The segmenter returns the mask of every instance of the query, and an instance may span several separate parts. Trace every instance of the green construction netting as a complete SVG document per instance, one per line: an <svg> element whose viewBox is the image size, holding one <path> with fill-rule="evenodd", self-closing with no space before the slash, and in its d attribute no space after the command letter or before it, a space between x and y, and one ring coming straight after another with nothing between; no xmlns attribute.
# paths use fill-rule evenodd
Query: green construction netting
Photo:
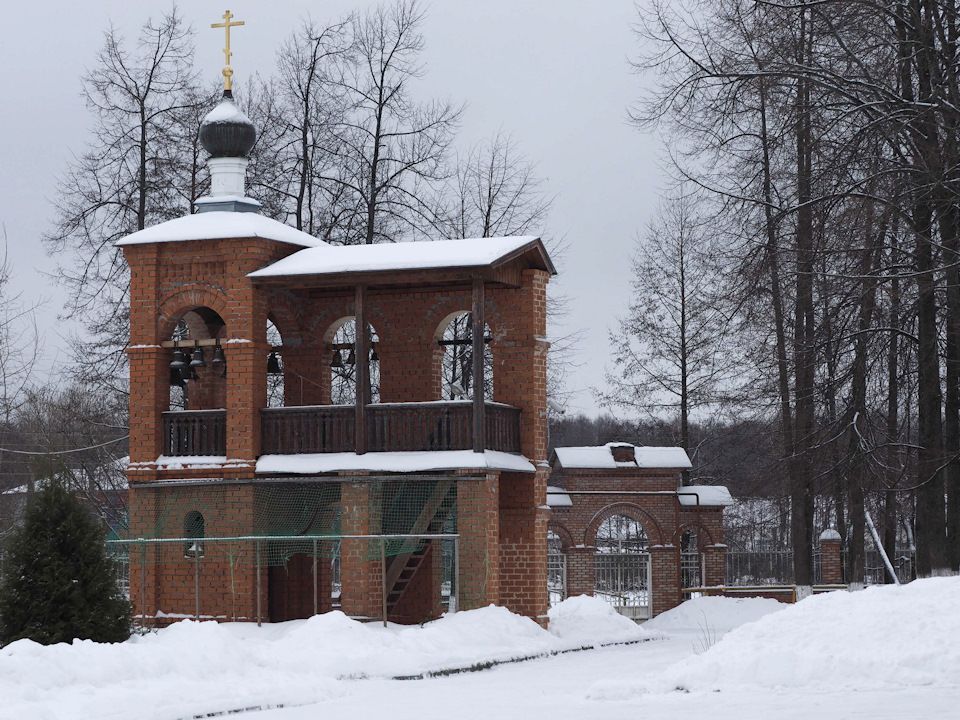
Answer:
<svg viewBox="0 0 960 720"><path fill-rule="evenodd" d="M435 480L353 483L347 490L342 483L284 483L255 485L244 501L237 501L237 495L216 488L209 486L189 486L149 489L155 498L153 515L134 536L150 540L174 538L196 538L203 541L204 553L219 552L232 556L252 553L250 541L225 539L250 536L276 538L260 541L261 563L285 566L294 555L328 558L337 557L341 551L341 536L360 535L376 536L365 540L350 539L354 547L365 547L361 554L367 558L408 554L422 549L425 541L413 538L383 538L379 536L452 534L456 532L456 482L450 477ZM183 543L185 555L194 552L187 543Z"/></svg>

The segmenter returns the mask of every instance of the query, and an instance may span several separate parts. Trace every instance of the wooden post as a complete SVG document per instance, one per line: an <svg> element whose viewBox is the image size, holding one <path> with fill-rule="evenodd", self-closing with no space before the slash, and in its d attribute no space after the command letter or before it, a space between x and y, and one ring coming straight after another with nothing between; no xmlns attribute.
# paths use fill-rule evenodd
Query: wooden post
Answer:
<svg viewBox="0 0 960 720"><path fill-rule="evenodd" d="M355 428L355 453L364 454L367 448L366 405L369 400L369 367L367 328L365 316L365 289L364 285L357 285L355 296L355 359L356 383Z"/></svg>
<svg viewBox="0 0 960 720"><path fill-rule="evenodd" d="M473 364L473 451L479 453L485 452L484 391L485 384L484 371L484 285L482 277L478 275L473 278L472 309L472 342Z"/></svg>

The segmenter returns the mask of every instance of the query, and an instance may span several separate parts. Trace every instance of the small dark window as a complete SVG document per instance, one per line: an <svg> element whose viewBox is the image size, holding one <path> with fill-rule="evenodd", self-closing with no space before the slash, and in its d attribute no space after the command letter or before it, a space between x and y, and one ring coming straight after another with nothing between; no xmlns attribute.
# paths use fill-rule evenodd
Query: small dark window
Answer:
<svg viewBox="0 0 960 720"><path fill-rule="evenodd" d="M204 553L202 540L205 536L205 520L203 515L197 511L191 511L185 516L184 523L184 537L189 539L185 545L185 556L190 558L203 557Z"/></svg>

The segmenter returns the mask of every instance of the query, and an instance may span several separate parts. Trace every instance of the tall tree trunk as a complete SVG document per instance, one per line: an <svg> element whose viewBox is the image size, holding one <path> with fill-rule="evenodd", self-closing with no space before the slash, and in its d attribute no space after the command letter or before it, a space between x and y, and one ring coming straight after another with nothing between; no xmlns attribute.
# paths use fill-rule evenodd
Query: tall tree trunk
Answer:
<svg viewBox="0 0 960 720"><path fill-rule="evenodd" d="M791 464L793 469L791 480L792 516L791 528L793 539L795 581L798 586L812 585L812 546L813 524L812 465L809 451L814 441L815 399L814 394L815 372L815 339L813 276L815 251L812 206L812 149L810 83L806 77L799 76L796 89L796 177L797 203L795 237L797 260L794 350L795 364L795 449ZM803 68L809 57L809 47L812 42L812 28L805 8L801 8L797 52L797 65Z"/></svg>

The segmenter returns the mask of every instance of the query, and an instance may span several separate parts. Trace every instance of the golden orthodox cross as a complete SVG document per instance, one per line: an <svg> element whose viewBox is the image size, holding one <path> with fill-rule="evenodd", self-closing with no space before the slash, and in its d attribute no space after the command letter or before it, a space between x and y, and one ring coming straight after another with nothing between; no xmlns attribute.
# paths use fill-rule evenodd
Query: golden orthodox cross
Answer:
<svg viewBox="0 0 960 720"><path fill-rule="evenodd" d="M229 92L232 89L231 78L233 71L230 65L230 61L232 54L230 47L230 28L244 25L245 21L230 22L234 16L228 9L222 17L225 21L222 23L211 24L211 28L225 28L225 46L223 50L225 57L225 66L222 72L224 79L224 89Z"/></svg>

